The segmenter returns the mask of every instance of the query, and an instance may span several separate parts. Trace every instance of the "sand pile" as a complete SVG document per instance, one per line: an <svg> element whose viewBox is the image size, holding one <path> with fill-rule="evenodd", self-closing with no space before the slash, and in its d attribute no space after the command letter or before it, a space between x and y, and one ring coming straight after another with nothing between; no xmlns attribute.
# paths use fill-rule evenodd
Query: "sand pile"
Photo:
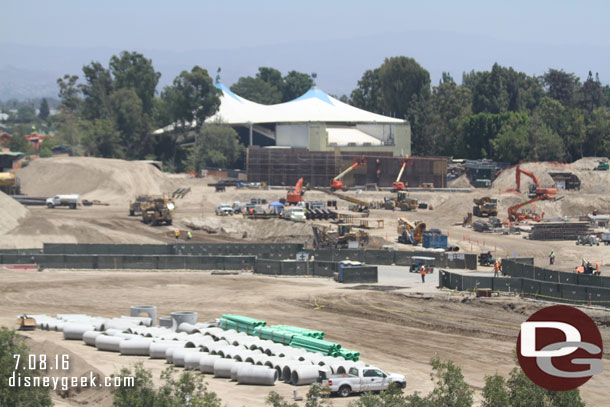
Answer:
<svg viewBox="0 0 610 407"><path fill-rule="evenodd" d="M225 217L186 218L182 221L186 226L194 230L202 230L211 234L220 234L240 239L269 241L303 242L314 235L310 224L292 222L280 219L256 220L249 220L245 222L241 215Z"/></svg>
<svg viewBox="0 0 610 407"><path fill-rule="evenodd" d="M29 213L28 209L12 198L0 191L0 234L4 234L17 226L22 218L26 217Z"/></svg>
<svg viewBox="0 0 610 407"><path fill-rule="evenodd" d="M26 167L16 172L21 180L22 189L26 195L47 197L58 194L80 194L82 199L121 203L128 201L139 194L161 194L173 191L173 180L153 166L147 163L111 159L84 157L68 157L64 158L48 158L35 160Z"/></svg>
<svg viewBox="0 0 610 407"><path fill-rule="evenodd" d="M463 174L457 178L448 182L447 184L449 188L472 188L472 186L466 174Z"/></svg>
<svg viewBox="0 0 610 407"><path fill-rule="evenodd" d="M525 163L520 165L520 168L526 170L531 171L539 180L541 186L550 186L554 184L554 180L550 177L549 172L570 172L569 166L564 164L543 162L541 163L534 162L532 163ZM514 189L516 188L516 180L515 167L511 167L503 171L493 182L492 187L493 188L501 190ZM533 184L532 179L525 175L521 174L521 191L527 191L529 184Z"/></svg>

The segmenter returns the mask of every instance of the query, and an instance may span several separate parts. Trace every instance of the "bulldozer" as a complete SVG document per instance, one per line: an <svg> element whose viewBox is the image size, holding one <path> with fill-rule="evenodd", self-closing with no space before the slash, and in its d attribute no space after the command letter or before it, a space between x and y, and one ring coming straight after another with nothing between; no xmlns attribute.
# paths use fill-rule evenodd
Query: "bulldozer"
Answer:
<svg viewBox="0 0 610 407"><path fill-rule="evenodd" d="M473 216L480 217L489 217L498 215L498 203L497 199L493 199L489 197L483 197L478 199L475 198L473 201L475 205L472 212Z"/></svg>
<svg viewBox="0 0 610 407"><path fill-rule="evenodd" d="M172 199L168 197L154 197L141 205L142 211L142 219L143 223L155 226L165 223L167 225L171 225L173 213L175 209L175 205Z"/></svg>
<svg viewBox="0 0 610 407"><path fill-rule="evenodd" d="M18 330L23 331L31 331L36 329L36 321L35 319L24 314L25 315L22 315L17 318Z"/></svg>
<svg viewBox="0 0 610 407"><path fill-rule="evenodd" d="M0 172L0 190L8 195L20 195L20 181L18 177L14 173L10 172Z"/></svg>
<svg viewBox="0 0 610 407"><path fill-rule="evenodd" d="M395 197L384 198L384 208L387 209L393 210L394 208L398 208L402 211L413 211L418 209L419 203L417 199L408 196L407 192L403 191L398 191Z"/></svg>
<svg viewBox="0 0 610 407"><path fill-rule="evenodd" d="M142 211L142 206L152 198L148 195L140 195L135 198L135 200L130 202L129 207L129 216L132 216L141 215Z"/></svg>
<svg viewBox="0 0 610 407"><path fill-rule="evenodd" d="M421 221L416 221L413 223L401 216L398 220L397 232L399 236L398 237L398 242L404 244L408 244L417 245L422 243L423 232L426 230L426 224Z"/></svg>
<svg viewBox="0 0 610 407"><path fill-rule="evenodd" d="M317 225L312 225L314 240L314 248L319 249L326 248L345 249L356 246L360 248L367 246L369 242L369 234L363 231L353 231L352 225L339 225L336 231L327 226Z"/></svg>

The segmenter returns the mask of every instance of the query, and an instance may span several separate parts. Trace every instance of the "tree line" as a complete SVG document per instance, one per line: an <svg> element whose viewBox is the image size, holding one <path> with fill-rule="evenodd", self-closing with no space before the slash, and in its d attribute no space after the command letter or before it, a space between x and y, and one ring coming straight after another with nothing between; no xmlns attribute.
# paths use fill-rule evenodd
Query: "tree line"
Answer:
<svg viewBox="0 0 610 407"><path fill-rule="evenodd" d="M412 129L412 150L414 155L438 155L471 159L486 158L513 163L524 161L573 161L585 156L610 156L610 86L602 85L597 75L590 73L584 82L574 74L552 68L537 78L494 63L490 71L473 71L464 73L459 86L449 73L444 73L437 86L432 86L429 72L411 57L388 57L379 67L365 71L352 93L337 98L348 104L373 112L407 120ZM205 120L214 115L220 106L220 93L208 71L198 66L181 72L170 85L157 92L160 73L155 70L151 60L136 52L124 52L111 57L107 65L94 61L83 67L81 76L68 74L58 79L60 106L58 115L50 116L47 100L40 101L40 116L36 117L33 105L24 104L9 120L9 131L25 136L33 123L57 136L42 143L47 150L57 144L71 145L77 154L114 158L162 160L169 170L179 171L209 167L243 167L247 132L239 133L221 123L203 126ZM290 71L284 75L273 67L260 67L255 75L242 77L230 86L231 91L247 99L264 104L282 103L299 97L313 86L316 75ZM13 149L29 149L21 136L11 142ZM154 130L173 125L173 130L158 134Z"/></svg>

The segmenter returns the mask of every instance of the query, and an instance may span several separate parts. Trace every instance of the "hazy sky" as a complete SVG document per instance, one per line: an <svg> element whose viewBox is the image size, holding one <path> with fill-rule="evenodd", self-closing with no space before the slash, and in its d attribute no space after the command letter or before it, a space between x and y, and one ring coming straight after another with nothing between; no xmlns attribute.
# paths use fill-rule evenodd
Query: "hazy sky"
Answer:
<svg viewBox="0 0 610 407"><path fill-rule="evenodd" d="M130 49L188 50L218 48L234 48L282 43L305 40L352 38L366 35L426 29L481 35L507 41L560 45L571 44L608 45L610 34L610 2L602 0L577 1L557 0L501 1L485 0L408 1L342 0L297 2L288 0L278 1L209 1L109 0L97 1L75 0L0 0L1 19L0 30L0 42L47 46L86 47L108 47Z"/></svg>

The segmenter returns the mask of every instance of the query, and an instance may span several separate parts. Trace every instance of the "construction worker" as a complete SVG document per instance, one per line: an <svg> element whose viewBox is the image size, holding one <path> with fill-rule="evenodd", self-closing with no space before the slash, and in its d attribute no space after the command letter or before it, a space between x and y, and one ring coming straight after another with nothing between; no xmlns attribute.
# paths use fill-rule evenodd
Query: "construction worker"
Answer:
<svg viewBox="0 0 610 407"><path fill-rule="evenodd" d="M549 255L550 266L551 265L553 265L555 261L555 255L554 251L551 251Z"/></svg>
<svg viewBox="0 0 610 407"><path fill-rule="evenodd" d="M188 231L187 234L187 240L192 240L192 235L191 231Z"/></svg>
<svg viewBox="0 0 610 407"><path fill-rule="evenodd" d="M422 283L425 283L426 269L425 265L422 265L421 268L420 275L421 273Z"/></svg>
<svg viewBox="0 0 610 407"><path fill-rule="evenodd" d="M178 241L180 237L180 230L175 230L174 232L175 236L175 240Z"/></svg>
<svg viewBox="0 0 610 407"><path fill-rule="evenodd" d="M495 260L494 263L494 277L499 277L500 265L499 261L497 260Z"/></svg>

